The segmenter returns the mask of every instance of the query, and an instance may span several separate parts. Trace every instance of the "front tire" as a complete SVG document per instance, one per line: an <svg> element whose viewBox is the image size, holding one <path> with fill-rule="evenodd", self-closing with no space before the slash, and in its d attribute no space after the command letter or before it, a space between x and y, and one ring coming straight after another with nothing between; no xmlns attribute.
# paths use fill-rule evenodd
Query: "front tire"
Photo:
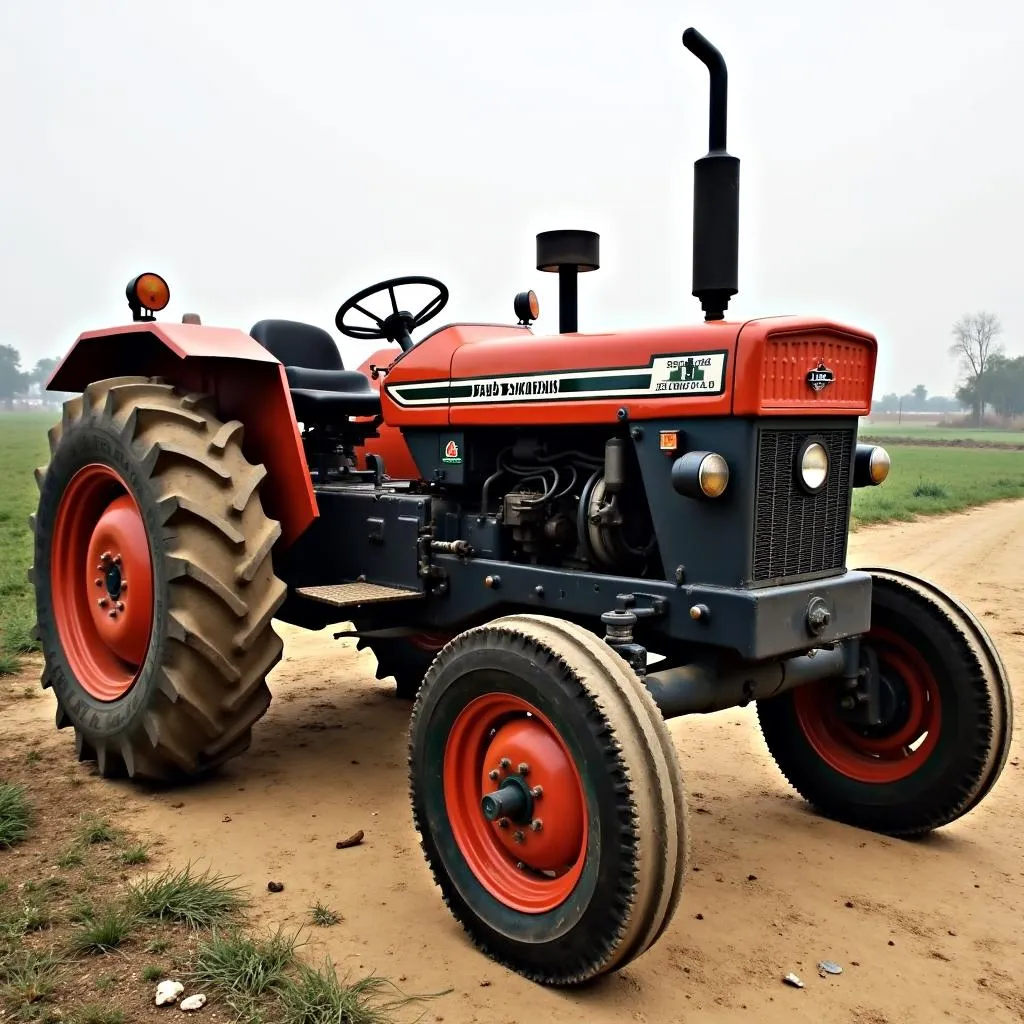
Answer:
<svg viewBox="0 0 1024 1024"><path fill-rule="evenodd" d="M271 554L281 526L264 514L258 491L266 470L247 461L241 451L242 423L220 421L207 397L182 392L158 380L141 377L105 380L65 403L62 422L49 431L51 462L37 473L40 495L34 527L34 566L29 575L35 585L39 635L44 655L43 686L53 688L57 701L57 727L74 727L79 760L96 760L101 774L168 780L204 773L248 749L252 727L271 703L265 678L281 657L282 644L270 621L286 595L285 585L274 575Z"/></svg>
<svg viewBox="0 0 1024 1024"><path fill-rule="evenodd" d="M1012 732L1012 700L1004 669L986 632L968 611L928 582L887 570L869 570L873 573L872 628L862 641L877 655L884 722L878 727L857 727L844 715L842 682L828 679L758 703L758 717L767 747L791 785L823 815L856 826L895 836L917 836L948 824L974 808L992 788L1006 761Z"/></svg>
<svg viewBox="0 0 1024 1024"><path fill-rule="evenodd" d="M597 637L579 626L546 616L513 615L464 632L440 653L427 675L412 714L409 763L413 809L424 852L450 911L486 954L532 980L551 985L574 985L625 966L655 943L671 918L679 900L685 867L686 835L682 778L665 724L647 690L625 662Z"/></svg>

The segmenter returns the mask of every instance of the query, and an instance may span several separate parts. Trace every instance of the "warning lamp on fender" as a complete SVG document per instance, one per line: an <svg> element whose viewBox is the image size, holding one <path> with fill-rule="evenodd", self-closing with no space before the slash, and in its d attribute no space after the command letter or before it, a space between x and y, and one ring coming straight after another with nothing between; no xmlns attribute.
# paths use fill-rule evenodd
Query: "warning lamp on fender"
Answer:
<svg viewBox="0 0 1024 1024"><path fill-rule="evenodd" d="M539 316L539 301L534 291L528 290L517 294L514 301L514 311L519 321L519 325L528 326L530 322L536 320Z"/></svg>
<svg viewBox="0 0 1024 1024"><path fill-rule="evenodd" d="M672 466L671 475L672 485L677 492L683 495L696 498L718 498L725 492L729 479L729 468L725 459L719 454L705 451L691 451L678 458Z"/></svg>
<svg viewBox="0 0 1024 1024"><path fill-rule="evenodd" d="M155 320L155 312L162 310L168 305L170 296L169 287L164 279L158 274L148 272L139 275L131 280L126 289L126 297L135 322Z"/></svg>
<svg viewBox="0 0 1024 1024"><path fill-rule="evenodd" d="M876 486L882 483L888 476L891 466L891 460L887 451L883 447L866 444L858 444L855 451L853 482L854 487Z"/></svg>

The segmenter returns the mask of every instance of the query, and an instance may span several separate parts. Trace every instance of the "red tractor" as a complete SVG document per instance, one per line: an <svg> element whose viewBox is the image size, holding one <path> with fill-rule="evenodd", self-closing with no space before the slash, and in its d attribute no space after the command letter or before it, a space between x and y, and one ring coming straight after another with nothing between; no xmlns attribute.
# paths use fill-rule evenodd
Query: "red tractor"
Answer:
<svg viewBox="0 0 1024 1024"><path fill-rule="evenodd" d="M692 326L583 335L577 331L577 274L599 268L598 236L583 231L538 234L537 269L559 274L560 333L535 337L536 296L519 294L514 325L456 323L412 339L448 302L447 288L430 277L393 278L350 297L335 316L341 335L388 343L358 371L346 369L332 336L315 325L262 319L249 331L155 320L170 294L157 274L140 275L127 288L134 323L82 333L53 375L49 388L74 393L50 434L51 462L39 471L33 572L46 685L56 693L58 728L73 727L78 755L107 775L165 779L200 776L243 752L271 699L266 679L283 652L273 619L312 629L343 623L412 705L409 746L412 809L426 857L450 910L485 953L542 984L574 984L630 963L662 935L680 899L686 858L684 788L665 719L756 703L764 740L786 778L820 813L858 827L909 837L946 825L978 805L999 777L1009 749L1012 709L1005 671L985 630L963 606L931 584L891 569L846 567L852 488L881 484L890 469L885 450L858 442L858 418L870 411L877 341L865 331L809 316L727 322L724 310L736 291L739 161L726 152L726 68L718 50L691 28L682 41L710 70L710 152L695 164L693 287L706 321ZM434 290L415 314L398 297L413 285Z"/></svg>

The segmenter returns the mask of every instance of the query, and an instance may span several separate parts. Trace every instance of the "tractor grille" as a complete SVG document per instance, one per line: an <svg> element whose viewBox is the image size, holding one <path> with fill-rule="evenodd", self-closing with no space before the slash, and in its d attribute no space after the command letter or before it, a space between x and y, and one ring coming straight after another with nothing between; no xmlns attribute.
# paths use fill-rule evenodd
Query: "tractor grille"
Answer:
<svg viewBox="0 0 1024 1024"><path fill-rule="evenodd" d="M850 507L851 468L854 431L849 429L803 430L761 428L759 435L752 580L756 582L841 569L844 563ZM799 449L809 437L821 442L828 452L829 470L825 487L816 494L807 494L796 480L796 462Z"/></svg>

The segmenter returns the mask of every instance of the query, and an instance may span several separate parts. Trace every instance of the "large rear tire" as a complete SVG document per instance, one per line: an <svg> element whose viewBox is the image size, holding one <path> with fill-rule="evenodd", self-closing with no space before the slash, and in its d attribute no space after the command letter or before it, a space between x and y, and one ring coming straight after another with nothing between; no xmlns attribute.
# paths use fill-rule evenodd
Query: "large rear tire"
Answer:
<svg viewBox="0 0 1024 1024"><path fill-rule="evenodd" d="M265 678L281 657L282 643L271 622L287 592L273 571L271 551L280 533L280 524L264 515L259 493L266 469L248 462L242 452L242 423L220 421L208 397L184 393L157 379L139 377L100 381L64 404L62 422L49 431L51 462L36 473L40 491L37 513L32 518L38 632L44 654L43 686L53 688L57 701L57 727L74 727L79 760L96 760L101 774L168 780L203 774L249 748L252 725L266 712L271 699Z"/></svg>
<svg viewBox="0 0 1024 1024"><path fill-rule="evenodd" d="M685 807L681 775L665 724L648 691L626 663L596 636L576 625L545 616L513 615L466 631L444 648L431 667L415 703L410 734L410 780L414 817L426 856L449 909L484 953L532 980L551 985L574 985L627 965L659 938L679 902L686 861Z"/></svg>
<svg viewBox="0 0 1024 1024"><path fill-rule="evenodd" d="M915 836L943 827L970 811L989 793L1006 763L1012 732L1013 703L1004 668L987 632L968 610L929 582L893 570L873 569L872 626L863 643L877 655L884 723L876 727L856 727L842 708L845 695L840 681L824 680L758 703L759 720L768 749L792 786L824 815L849 824L892 835Z"/></svg>

